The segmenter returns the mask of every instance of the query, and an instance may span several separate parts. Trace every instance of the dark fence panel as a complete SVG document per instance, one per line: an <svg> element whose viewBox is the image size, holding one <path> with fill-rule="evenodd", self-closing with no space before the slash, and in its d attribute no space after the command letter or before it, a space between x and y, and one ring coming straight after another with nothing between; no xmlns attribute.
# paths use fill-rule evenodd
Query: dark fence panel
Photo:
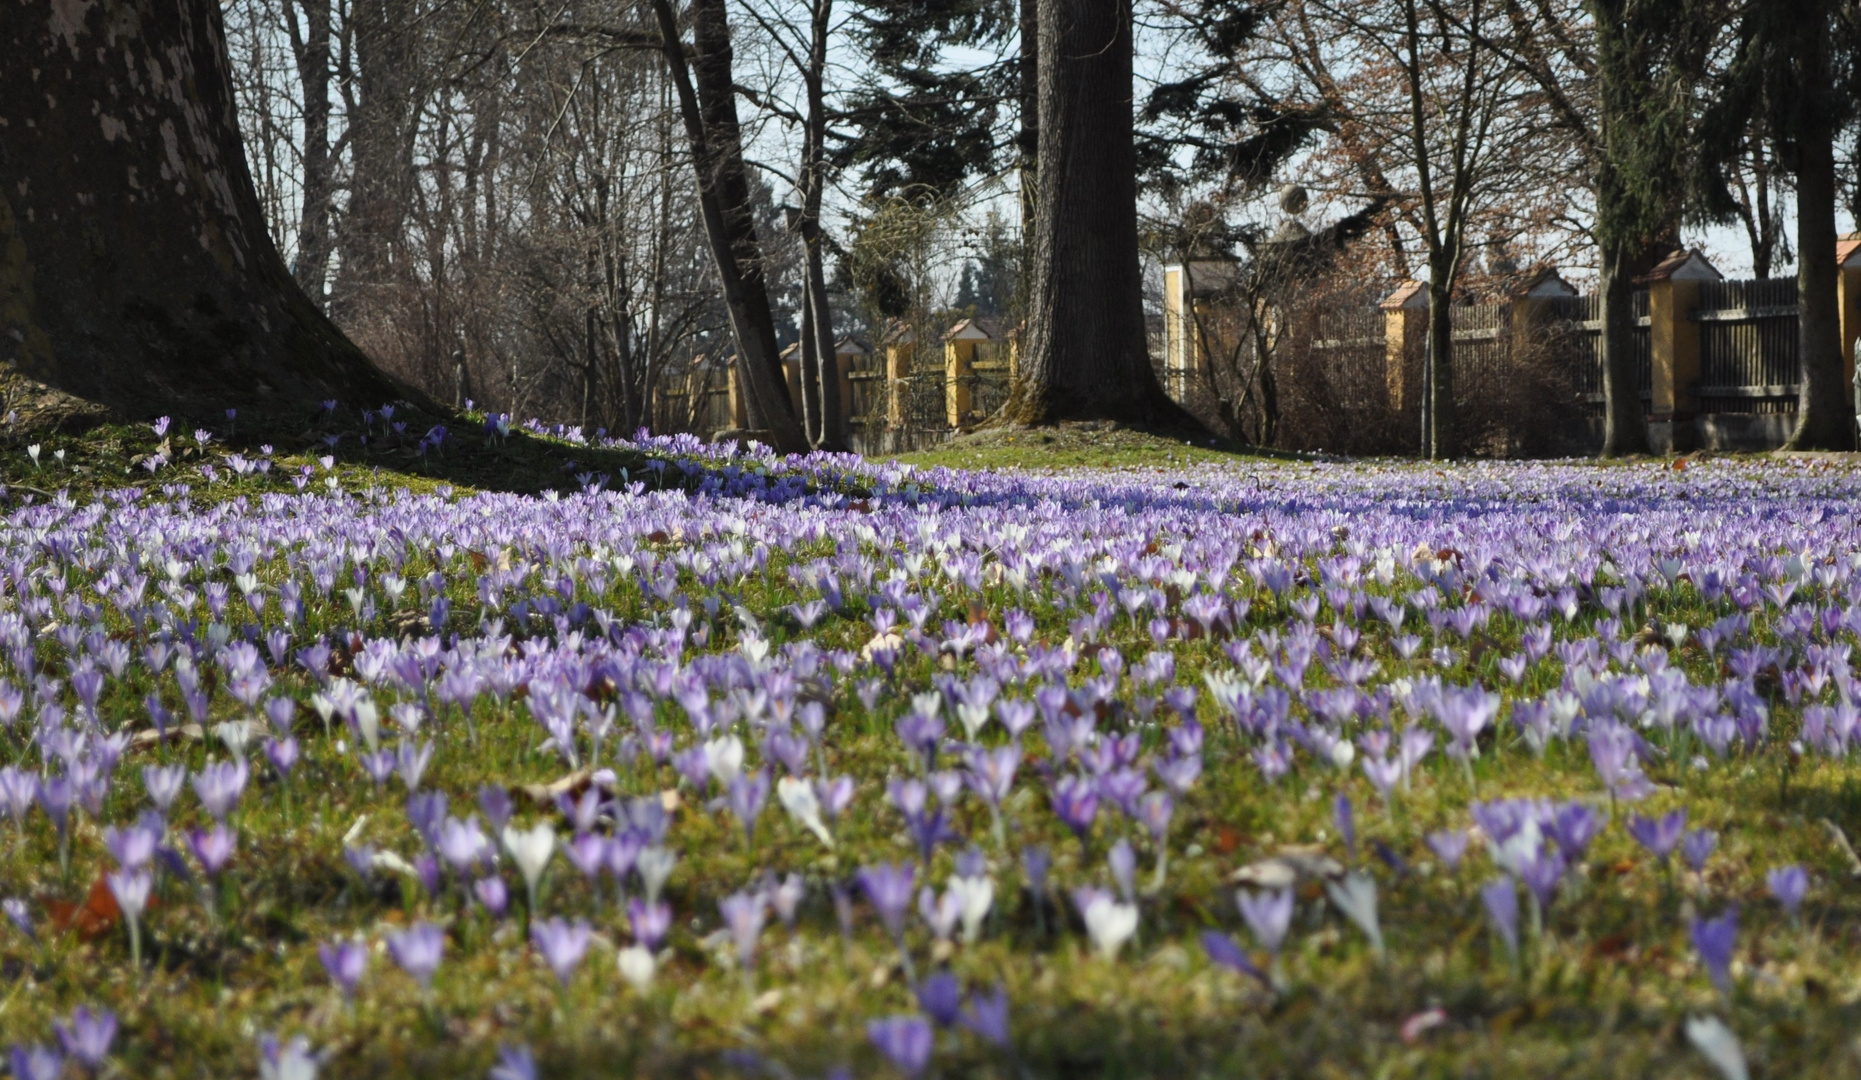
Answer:
<svg viewBox="0 0 1861 1080"><path fill-rule="evenodd" d="M1798 387L1801 380L1798 327L1798 291L1795 279L1706 282L1700 285L1699 305L1691 318L1699 323L1700 339L1699 410L1705 413L1788 413L1796 411Z"/></svg>

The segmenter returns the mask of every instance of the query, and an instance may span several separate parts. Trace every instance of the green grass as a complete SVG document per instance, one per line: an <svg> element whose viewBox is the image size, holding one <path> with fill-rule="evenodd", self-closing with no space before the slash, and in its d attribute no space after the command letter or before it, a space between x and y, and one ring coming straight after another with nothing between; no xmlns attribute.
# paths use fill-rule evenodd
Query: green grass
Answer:
<svg viewBox="0 0 1861 1080"><path fill-rule="evenodd" d="M1087 423L1018 431L987 431L963 435L938 448L896 455L897 460L926 467L943 466L962 469L1175 468L1204 465L1254 465L1266 459L1293 459L1293 455L1240 447L1224 440L1196 442L1111 424Z"/></svg>

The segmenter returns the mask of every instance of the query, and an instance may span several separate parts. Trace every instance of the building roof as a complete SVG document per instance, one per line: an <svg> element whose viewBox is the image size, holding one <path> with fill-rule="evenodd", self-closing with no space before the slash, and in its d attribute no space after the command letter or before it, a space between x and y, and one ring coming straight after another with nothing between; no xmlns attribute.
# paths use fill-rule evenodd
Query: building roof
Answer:
<svg viewBox="0 0 1861 1080"><path fill-rule="evenodd" d="M1385 311L1392 311L1410 308L1422 308L1427 306L1428 298L1424 284L1415 280L1409 280L1404 282L1378 305Z"/></svg>
<svg viewBox="0 0 1861 1080"><path fill-rule="evenodd" d="M976 316L962 320L947 330L944 336L945 340L980 340L997 341L1005 339L1008 331L999 318L992 316Z"/></svg>
<svg viewBox="0 0 1861 1080"><path fill-rule="evenodd" d="M1838 266L1845 268L1852 268L1861 269L1861 233L1853 233L1845 237L1838 239L1837 248Z"/></svg>
<svg viewBox="0 0 1861 1080"><path fill-rule="evenodd" d="M1646 274L1636 279L1639 284L1664 280L1709 280L1714 281L1723 280L1723 276L1696 247L1695 249L1676 249L1659 262Z"/></svg>

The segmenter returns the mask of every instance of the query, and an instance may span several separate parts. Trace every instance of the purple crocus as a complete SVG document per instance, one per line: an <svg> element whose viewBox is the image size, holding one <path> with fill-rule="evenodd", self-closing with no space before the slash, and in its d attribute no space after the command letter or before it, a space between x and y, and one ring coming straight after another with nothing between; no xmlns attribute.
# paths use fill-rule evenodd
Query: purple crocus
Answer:
<svg viewBox="0 0 1861 1080"><path fill-rule="evenodd" d="M207 765L193 778L192 785L204 809L217 821L224 821L237 803L245 788L250 773L243 758L229 762L217 762Z"/></svg>
<svg viewBox="0 0 1861 1080"><path fill-rule="evenodd" d="M341 991L345 998L353 999L360 982L366 972L369 961L369 952L367 946L360 942L350 940L338 942L326 942L319 945L319 958L330 979Z"/></svg>
<svg viewBox="0 0 1861 1080"><path fill-rule="evenodd" d="M533 924L531 930L532 943L561 984L566 988L586 954L592 935L591 926L584 920L577 920L572 923L553 917Z"/></svg>
<svg viewBox="0 0 1861 1080"><path fill-rule="evenodd" d="M1345 846L1348 857L1354 860L1356 853L1356 833L1353 807L1351 801L1346 793L1340 792L1334 802L1334 820Z"/></svg>
<svg viewBox="0 0 1861 1080"><path fill-rule="evenodd" d="M87 1006L78 1006L68 1023L56 1023L55 1028L59 1041L67 1055L93 1074L100 1070L108 1057L117 1031L118 1023L116 1015L107 1009L92 1010Z"/></svg>
<svg viewBox="0 0 1861 1080"><path fill-rule="evenodd" d="M1809 876L1800 865L1790 865L1772 870L1767 875L1767 887L1772 896L1776 898L1794 920L1809 888Z"/></svg>
<svg viewBox="0 0 1861 1080"><path fill-rule="evenodd" d="M1716 987L1723 993L1730 993L1730 965L1736 942L1737 928L1736 908L1729 908L1715 919L1695 919L1691 926L1691 936L1693 944Z"/></svg>
<svg viewBox="0 0 1861 1080"><path fill-rule="evenodd" d="M753 836L755 824L765 805L770 791L770 780L766 770L759 769L754 772L738 774L729 783L726 796L729 807L743 827L747 845L753 845Z"/></svg>
<svg viewBox="0 0 1861 1080"><path fill-rule="evenodd" d="M1075 833L1083 845L1095 819L1098 805L1098 789L1096 784L1088 778L1069 774L1055 781L1051 794L1052 808L1063 824Z"/></svg>
<svg viewBox="0 0 1861 1080"><path fill-rule="evenodd" d="M758 941L766 920L767 912L767 898L759 891L752 890L735 893L725 897L719 903L720 912L736 947L740 967L746 973L753 968Z"/></svg>
<svg viewBox="0 0 1861 1080"><path fill-rule="evenodd" d="M972 993L968 1005L957 1019L963 1026L985 1040L999 1047L1006 1048L1010 1045L1010 1033L1008 1023L1009 1000L1005 988L998 984L987 997L979 991Z"/></svg>
<svg viewBox="0 0 1861 1080"><path fill-rule="evenodd" d="M1516 961L1519 948L1519 905L1516 885L1510 878L1500 877L1487 884L1481 891L1482 901L1489 919L1505 945L1510 956Z"/></svg>
<svg viewBox="0 0 1861 1080"><path fill-rule="evenodd" d="M877 912L889 935L896 941L902 940L905 922L914 894L914 868L908 863L879 863L861 869L857 876L858 882Z"/></svg>
<svg viewBox="0 0 1861 1080"><path fill-rule="evenodd" d="M236 833L220 823L207 830L194 830L189 833L189 846L208 878L216 878L229 863L236 849Z"/></svg>
<svg viewBox="0 0 1861 1080"><path fill-rule="evenodd" d="M629 920L635 940L650 952L658 952L670 928L672 913L670 906L661 902L649 903L637 898L628 901Z"/></svg>
<svg viewBox="0 0 1861 1080"><path fill-rule="evenodd" d="M1236 895L1237 905L1250 930L1263 948L1276 958L1280 952L1294 912L1294 895L1290 888L1255 892L1239 891Z"/></svg>
<svg viewBox="0 0 1861 1080"><path fill-rule="evenodd" d="M11 1049L10 1058L11 1075L14 1080L59 1080L64 1064L63 1055L55 1048L40 1044L14 1044Z"/></svg>
<svg viewBox="0 0 1861 1080"><path fill-rule="evenodd" d="M871 1021L867 1025L868 1038L897 1070L913 1080L925 1072L933 1048L933 1031L930 1023L921 1017L909 1015Z"/></svg>
<svg viewBox="0 0 1861 1080"><path fill-rule="evenodd" d="M498 875L489 875L473 882L472 891L479 904L494 918L501 918L507 909L509 902L509 889L503 878Z"/></svg>
<svg viewBox="0 0 1861 1080"><path fill-rule="evenodd" d="M946 971L939 971L922 980L916 994L920 1009L941 1028L947 1028L958 1022L961 1005L961 989L957 977Z"/></svg>
<svg viewBox="0 0 1861 1080"><path fill-rule="evenodd" d="M1715 831L1704 829L1697 829L1686 832L1680 844L1680 850L1684 863L1696 873L1703 871L1706 862L1716 847L1719 837Z"/></svg>
<svg viewBox="0 0 1861 1080"><path fill-rule="evenodd" d="M1628 824L1629 833L1665 865L1682 838L1686 822L1686 810L1680 809L1658 818L1636 816L1631 818Z"/></svg>
<svg viewBox="0 0 1861 1080"><path fill-rule="evenodd" d="M1450 872L1457 869L1466 851L1469 841L1469 834L1463 830L1442 830L1428 834L1427 844Z"/></svg>
<svg viewBox="0 0 1861 1080"><path fill-rule="evenodd" d="M386 936L388 951L397 964L425 990L430 990L432 980L440 964L445 946L445 934L439 927L419 921L400 934L391 932Z"/></svg>
<svg viewBox="0 0 1861 1080"><path fill-rule="evenodd" d="M1272 981L1230 937L1217 931L1209 930L1200 934L1200 941L1206 954L1212 962L1253 978L1267 986L1272 986Z"/></svg>

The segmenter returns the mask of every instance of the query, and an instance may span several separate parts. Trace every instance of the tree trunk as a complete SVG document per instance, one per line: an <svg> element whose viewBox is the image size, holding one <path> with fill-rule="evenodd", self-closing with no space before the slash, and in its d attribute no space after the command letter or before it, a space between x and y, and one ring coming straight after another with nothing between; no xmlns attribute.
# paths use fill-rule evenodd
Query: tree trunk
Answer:
<svg viewBox="0 0 1861 1080"><path fill-rule="evenodd" d="M844 408L841 401L832 311L828 299L824 266L826 238L820 225L827 166L825 144L828 117L825 101L824 74L827 63L833 0L814 0L811 13L807 85L807 126L803 155L800 231L805 250L804 317L801 363L804 395L813 406L816 418L806 434L817 449L838 451L845 447Z"/></svg>
<svg viewBox="0 0 1861 1080"><path fill-rule="evenodd" d="M1432 281L1429 290L1430 305L1426 346L1424 382L1426 398L1423 454L1431 460L1449 460L1458 454L1453 363L1451 292L1447 282L1451 280L1454 268L1447 266L1431 267L1431 278L1443 284L1436 285ZM1434 263L1448 260L1430 260Z"/></svg>
<svg viewBox="0 0 1861 1080"><path fill-rule="evenodd" d="M15 374L126 417L168 412L203 417L232 405L259 413L288 411L330 397L370 407L411 393L384 375L317 310L292 279L269 235L244 157L227 70L221 9L217 0L108 0L87 5L32 0L10 4L0 36L8 61L0 64L0 358Z"/></svg>
<svg viewBox="0 0 1861 1080"><path fill-rule="evenodd" d="M409 0L354 0L344 32L347 39L345 77L342 81L351 159L347 204L335 229L339 255L328 308L339 319L379 309L366 296L391 284L396 250L405 243L405 217L412 202L407 190L413 171L411 155L414 58L408 38L414 19Z"/></svg>
<svg viewBox="0 0 1861 1080"><path fill-rule="evenodd" d="M1137 237L1133 99L1133 43L1130 7L1112 0L1039 0L1039 144L1027 344L1018 379L996 421L1014 424L1043 424L1076 419L1107 419L1196 430L1201 426L1167 396L1154 374L1148 350Z"/></svg>
<svg viewBox="0 0 1861 1080"><path fill-rule="evenodd" d="M1797 422L1787 446L1792 449L1843 450L1853 447L1855 435L1851 391L1844 383L1837 290L1834 136L1827 35L1811 32L1797 61L1801 72L1801 98L1794 135L1795 153L1801 383Z"/></svg>
<svg viewBox="0 0 1861 1080"><path fill-rule="evenodd" d="M296 15L299 0L285 0L283 7L287 17L294 57L303 93L303 130L301 207L293 275L312 303L323 309L331 248L330 222L334 175L329 134L330 115L331 15L329 0L302 0L303 19L301 25Z"/></svg>
<svg viewBox="0 0 1861 1080"><path fill-rule="evenodd" d="M1039 143L1039 13L1039 0L1020 0L1018 11L1019 43L1017 82L1019 125L1017 148L1022 228L1022 267L1030 266L1029 247L1034 229ZM1017 286L1024 291L1028 285L1025 272Z"/></svg>
<svg viewBox="0 0 1861 1080"><path fill-rule="evenodd" d="M691 145L706 236L719 277L737 352L737 367L751 426L765 433L774 448L787 453L804 453L809 445L788 396L750 203L750 188L742 154L731 71L732 53L722 0L693 0L694 63L688 65L671 0L652 0L662 35L663 47Z"/></svg>
<svg viewBox="0 0 1861 1080"><path fill-rule="evenodd" d="M1649 452L1647 424L1641 399L1634 345L1636 318L1633 309L1634 276L1628 254L1620 245L1604 244L1601 255L1601 333L1599 339L1604 400L1604 434L1601 455L1611 457Z"/></svg>

